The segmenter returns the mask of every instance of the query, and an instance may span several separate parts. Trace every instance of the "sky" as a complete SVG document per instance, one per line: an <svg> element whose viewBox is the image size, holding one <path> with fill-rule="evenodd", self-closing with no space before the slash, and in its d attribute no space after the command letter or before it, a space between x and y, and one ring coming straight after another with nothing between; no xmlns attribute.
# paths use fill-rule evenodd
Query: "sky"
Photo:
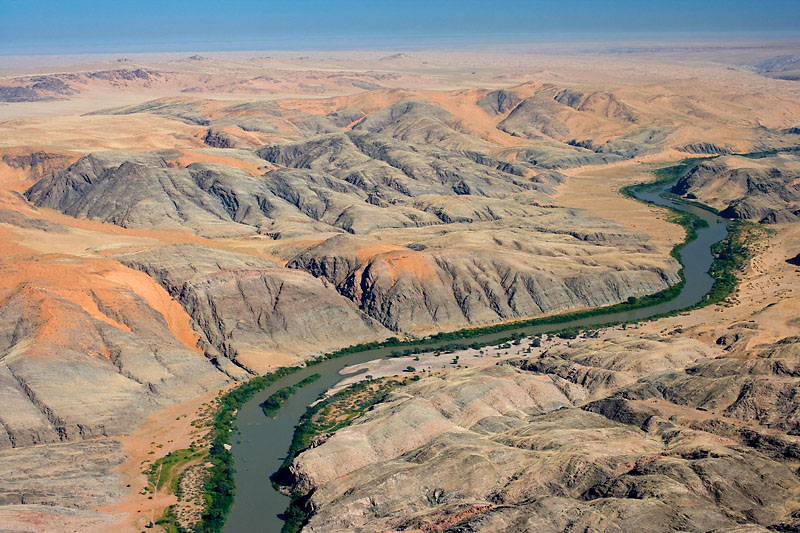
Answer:
<svg viewBox="0 0 800 533"><path fill-rule="evenodd" d="M556 41L561 40L657 40L671 38L800 38L800 0L723 1L685 0L640 1L626 0L503 1L447 0L292 0L159 0L60 0L0 0L0 55L181 51L371 49L385 49Z"/></svg>

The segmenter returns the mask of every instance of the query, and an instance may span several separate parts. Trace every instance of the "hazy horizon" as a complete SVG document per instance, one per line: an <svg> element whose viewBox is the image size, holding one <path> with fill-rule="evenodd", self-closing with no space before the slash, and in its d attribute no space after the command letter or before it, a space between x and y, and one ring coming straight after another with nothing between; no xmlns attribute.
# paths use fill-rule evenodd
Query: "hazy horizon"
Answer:
<svg viewBox="0 0 800 533"><path fill-rule="evenodd" d="M353 1L323 2L318 0L258 2L251 0L224 3L216 1L158 3L153 1L105 3L85 0L74 2L27 2L0 0L0 55L135 53L213 51L388 49L440 48L485 45L518 45L523 43L663 41L688 40L777 40L800 38L800 12L797 1L779 0L759 3L737 0L726 2L715 1L698 4L684 0L656 5L627 0L601 3L580 0L567 4L560 2L509 2L502 6L478 1L456 2L449 0L434 3L415 0L400 2L377 1L365 6Z"/></svg>

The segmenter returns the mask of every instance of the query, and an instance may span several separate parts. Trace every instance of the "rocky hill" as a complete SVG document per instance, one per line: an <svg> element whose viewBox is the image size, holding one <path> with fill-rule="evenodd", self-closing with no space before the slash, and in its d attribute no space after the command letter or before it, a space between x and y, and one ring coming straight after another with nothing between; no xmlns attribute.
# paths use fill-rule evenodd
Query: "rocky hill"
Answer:
<svg viewBox="0 0 800 533"><path fill-rule="evenodd" d="M200 345L207 357L218 364L223 356L253 372L262 371L270 356L294 353L313 353L347 346L388 336L388 331L353 307L348 300L328 288L324 282L302 271L284 268L272 260L191 245L174 245L116 256L121 263L146 273L172 294L192 318L194 329L201 333Z"/></svg>
<svg viewBox="0 0 800 533"><path fill-rule="evenodd" d="M749 158L737 156L724 156L699 163L688 170L671 191L689 198L696 198L721 210L723 216L738 219L746 219L764 223L795 222L800 219L800 158L795 151L756 158Z"/></svg>
<svg viewBox="0 0 800 533"><path fill-rule="evenodd" d="M800 55L792 54L786 54L769 58L751 65L750 68L763 75L774 78L793 81L800 81Z"/></svg>
<svg viewBox="0 0 800 533"><path fill-rule="evenodd" d="M115 261L56 258L52 261L40 261L33 257L14 254L0 262L4 277L0 290L0 351L2 358L0 369L0 421L0 449L15 448L37 444L87 439L122 433L156 410L221 387L231 379L224 372L225 365L214 365L196 346L197 338L187 323L181 321L182 310L148 276L125 268ZM65 230L60 237L69 237Z"/></svg>
<svg viewBox="0 0 800 533"><path fill-rule="evenodd" d="M613 303L660 290L677 280L677 263L657 256L642 236L578 211L540 204L549 184L499 170L453 153L450 164L441 149L415 148L381 136L351 133L326 136L305 145L269 146L259 152L282 167L257 178L235 168L202 162L175 169L162 154L141 155L93 154L39 181L25 193L35 205L58 209L71 216L86 217L130 228L147 227L195 232L212 239L267 236L286 261L286 268L307 272L329 283L314 290L329 293L334 289L352 302L351 317L362 312L395 332L422 332ZM195 274L184 267L169 281L158 279L170 291L190 280L179 277ZM174 249L163 249L161 262L193 264ZM298 277L279 264L271 264L272 274ZM294 241L313 242L297 247Z"/></svg>
<svg viewBox="0 0 800 533"><path fill-rule="evenodd" d="M796 513L798 482L795 467L800 451L796 420L798 382L792 369L798 356L798 338L790 338L750 351L734 350L717 355L697 341L624 337L613 340L584 340L504 364L479 366L432 376L394 392L348 427L300 455L291 466L297 488L311 493L307 506L312 516L304 531L553 531L598 529L606 531L743 530L792 530L800 526Z"/></svg>

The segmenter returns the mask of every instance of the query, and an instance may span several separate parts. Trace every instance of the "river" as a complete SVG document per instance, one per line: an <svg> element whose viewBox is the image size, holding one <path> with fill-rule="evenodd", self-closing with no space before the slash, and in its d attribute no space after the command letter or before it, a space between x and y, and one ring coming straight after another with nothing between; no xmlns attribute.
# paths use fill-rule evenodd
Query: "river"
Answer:
<svg viewBox="0 0 800 533"><path fill-rule="evenodd" d="M236 423L240 433L232 435L232 450L236 463L235 468L236 501L224 529L226 533L280 532L283 522L281 515L289 503L289 498L273 489L268 478L278 470L291 443L294 427L310 404L342 378L339 372L343 367L389 356L397 347L385 347L328 360L280 379L256 395L241 408ZM686 282L677 298L649 307L552 324L523 327L461 340L465 343L494 341L507 337L516 332L526 335L556 331L571 326L583 326L636 320L692 306L702 300L713 285L713 279L708 272L713 261L711 246L726 237L728 221L703 209L661 197L661 190L647 190L634 193L642 200L695 214L709 223L708 227L698 229L696 238L680 251ZM258 405L278 389L293 384L314 373L323 376L315 382L300 389L285 402L274 418L266 417ZM433 349L454 341L442 341L428 343L423 347Z"/></svg>

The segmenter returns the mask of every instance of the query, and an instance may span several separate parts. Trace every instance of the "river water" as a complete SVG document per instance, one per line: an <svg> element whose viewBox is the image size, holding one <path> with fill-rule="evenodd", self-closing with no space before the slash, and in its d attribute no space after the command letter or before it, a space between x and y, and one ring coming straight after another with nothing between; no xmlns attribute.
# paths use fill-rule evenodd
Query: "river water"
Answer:
<svg viewBox="0 0 800 533"><path fill-rule="evenodd" d="M236 423L240 433L232 435L232 450L236 463L235 468L236 501L224 529L226 533L280 532L283 522L281 515L289 503L289 498L273 489L269 477L279 469L291 443L294 427L310 404L342 378L339 372L343 367L389 356L397 347L387 347L354 354L323 362L280 379L248 401L239 412ZM728 221L697 207L673 201L660 196L661 190L637 191L636 196L643 200L694 214L708 222L709 227L698 229L698 237L680 251L686 282L680 294L674 299L650 307L552 324L518 328L458 341L463 343L488 342L505 338L516 332L525 335L551 332L572 326L583 326L637 320L688 307L702 300L713 285L713 279L708 272L713 261L711 246L726 237ZM267 418L258 405L278 389L293 384L314 373L323 376L315 382L300 389L285 402L274 418ZM426 343L425 348L435 349L454 340Z"/></svg>

